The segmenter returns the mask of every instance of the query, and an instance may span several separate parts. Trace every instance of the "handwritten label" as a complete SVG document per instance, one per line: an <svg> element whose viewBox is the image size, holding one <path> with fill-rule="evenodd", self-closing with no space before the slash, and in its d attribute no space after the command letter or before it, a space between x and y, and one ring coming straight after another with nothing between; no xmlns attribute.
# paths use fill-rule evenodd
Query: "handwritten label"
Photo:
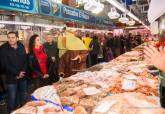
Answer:
<svg viewBox="0 0 165 114"><path fill-rule="evenodd" d="M136 87L136 82L131 80L124 79L124 81L123 79L122 89L127 90L134 90Z"/></svg>

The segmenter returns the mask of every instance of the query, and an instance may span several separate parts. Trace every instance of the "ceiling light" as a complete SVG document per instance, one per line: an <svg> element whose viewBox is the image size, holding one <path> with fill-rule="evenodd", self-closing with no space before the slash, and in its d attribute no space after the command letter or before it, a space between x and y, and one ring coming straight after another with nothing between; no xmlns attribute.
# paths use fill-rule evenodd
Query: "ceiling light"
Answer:
<svg viewBox="0 0 165 114"><path fill-rule="evenodd" d="M93 11L92 9L92 13L98 14L99 13L103 11L104 7L104 5L100 3L98 3L98 5Z"/></svg>
<svg viewBox="0 0 165 114"><path fill-rule="evenodd" d="M21 29L25 30L30 29L30 26L21 26Z"/></svg>
<svg viewBox="0 0 165 114"><path fill-rule="evenodd" d="M136 25L134 24L137 23L133 20L131 20L126 23L126 24L130 26Z"/></svg>
<svg viewBox="0 0 165 114"><path fill-rule="evenodd" d="M112 19L116 19L120 17L120 15L116 10L115 8L111 8L111 10L108 14L109 18Z"/></svg>
<svg viewBox="0 0 165 114"><path fill-rule="evenodd" d="M126 23L130 20L126 17L126 14L122 14L120 18L119 17L119 22L124 23Z"/></svg>
<svg viewBox="0 0 165 114"><path fill-rule="evenodd" d="M139 19L139 18L129 11L121 4L116 0L105 0L107 1L115 7L117 8L124 13L127 13L128 16L137 21L141 23L143 22Z"/></svg>
<svg viewBox="0 0 165 114"><path fill-rule="evenodd" d="M125 8L125 7L115 0L107 0L108 2L117 8L124 13L128 10Z"/></svg>
<svg viewBox="0 0 165 114"><path fill-rule="evenodd" d="M101 12L102 10L103 12L104 6L105 5L99 2L94 1L96 0L91 0L89 1L84 5L84 9L92 12L92 13L96 13L97 14Z"/></svg>
<svg viewBox="0 0 165 114"><path fill-rule="evenodd" d="M4 28L6 26L4 24L0 24L0 28Z"/></svg>

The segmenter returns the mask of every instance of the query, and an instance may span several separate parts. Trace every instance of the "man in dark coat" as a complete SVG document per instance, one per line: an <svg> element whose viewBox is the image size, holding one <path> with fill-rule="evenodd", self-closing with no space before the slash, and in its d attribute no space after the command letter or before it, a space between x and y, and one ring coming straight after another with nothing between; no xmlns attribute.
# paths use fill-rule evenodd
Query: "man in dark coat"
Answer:
<svg viewBox="0 0 165 114"><path fill-rule="evenodd" d="M50 79L50 83L56 82L59 81L58 70L59 58L58 54L59 52L57 46L57 42L54 42L53 37L52 35L48 33L47 35L46 33L46 42L44 44L44 49L48 57L48 67Z"/></svg>
<svg viewBox="0 0 165 114"><path fill-rule="evenodd" d="M16 33L14 32L10 32L7 34L8 40L9 41L5 43L1 48L1 64L3 71L4 69L4 74L6 75L6 79L8 95L8 109L9 113L13 111L19 105L24 105L25 101L26 103L27 95L26 91L27 87L26 80L25 74L26 76L27 61L25 49L23 45L19 41L18 43L18 38Z"/></svg>

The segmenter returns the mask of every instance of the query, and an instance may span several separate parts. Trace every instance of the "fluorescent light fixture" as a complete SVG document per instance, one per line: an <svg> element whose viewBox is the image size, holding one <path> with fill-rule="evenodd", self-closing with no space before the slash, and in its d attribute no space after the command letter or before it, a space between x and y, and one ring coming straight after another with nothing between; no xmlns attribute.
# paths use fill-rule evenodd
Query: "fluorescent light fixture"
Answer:
<svg viewBox="0 0 165 114"><path fill-rule="evenodd" d="M107 32L110 33L108 32L113 33L112 31L104 30L91 29L87 29L79 28L67 27L67 29L74 30L86 31L95 32Z"/></svg>
<svg viewBox="0 0 165 114"><path fill-rule="evenodd" d="M23 22L9 21L0 21L0 28L2 24L2 26L5 26L5 24L17 25L21 25L21 28L25 28L23 29L28 28L31 26L43 27L48 28L52 28L53 29L54 28L61 29L65 26L50 25L46 24L38 24ZM102 32L111 32L113 31L103 30L89 29L78 28L74 28L68 27L69 29L76 30L88 31L95 32L99 32L97 31Z"/></svg>
<svg viewBox="0 0 165 114"><path fill-rule="evenodd" d="M19 25L23 25L30 26L34 26L34 23L28 22L23 22L11 21L0 21L1 24L6 24Z"/></svg>
<svg viewBox="0 0 165 114"><path fill-rule="evenodd" d="M140 21L140 19L135 16L135 15L130 12L129 12L126 14L135 20L138 21Z"/></svg>
<svg viewBox="0 0 165 114"><path fill-rule="evenodd" d="M41 27L45 27L48 31L48 28L50 30L54 28L59 28L60 29L64 27L62 26L51 25L45 24L35 24L35 26Z"/></svg>
<svg viewBox="0 0 165 114"><path fill-rule="evenodd" d="M125 8L125 7L115 0L107 0L108 2L117 8L124 13L128 10Z"/></svg>
<svg viewBox="0 0 165 114"><path fill-rule="evenodd" d="M21 26L21 29L26 30L26 29L30 29L30 26Z"/></svg>

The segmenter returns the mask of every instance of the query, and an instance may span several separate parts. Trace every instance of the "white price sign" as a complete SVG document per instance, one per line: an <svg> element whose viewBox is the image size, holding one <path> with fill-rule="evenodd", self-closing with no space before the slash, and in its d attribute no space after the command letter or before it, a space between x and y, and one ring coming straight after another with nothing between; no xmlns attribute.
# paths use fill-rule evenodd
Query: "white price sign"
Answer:
<svg viewBox="0 0 165 114"><path fill-rule="evenodd" d="M134 90L136 87L136 82L131 80L124 79L124 81L123 79L122 89L127 90Z"/></svg>

